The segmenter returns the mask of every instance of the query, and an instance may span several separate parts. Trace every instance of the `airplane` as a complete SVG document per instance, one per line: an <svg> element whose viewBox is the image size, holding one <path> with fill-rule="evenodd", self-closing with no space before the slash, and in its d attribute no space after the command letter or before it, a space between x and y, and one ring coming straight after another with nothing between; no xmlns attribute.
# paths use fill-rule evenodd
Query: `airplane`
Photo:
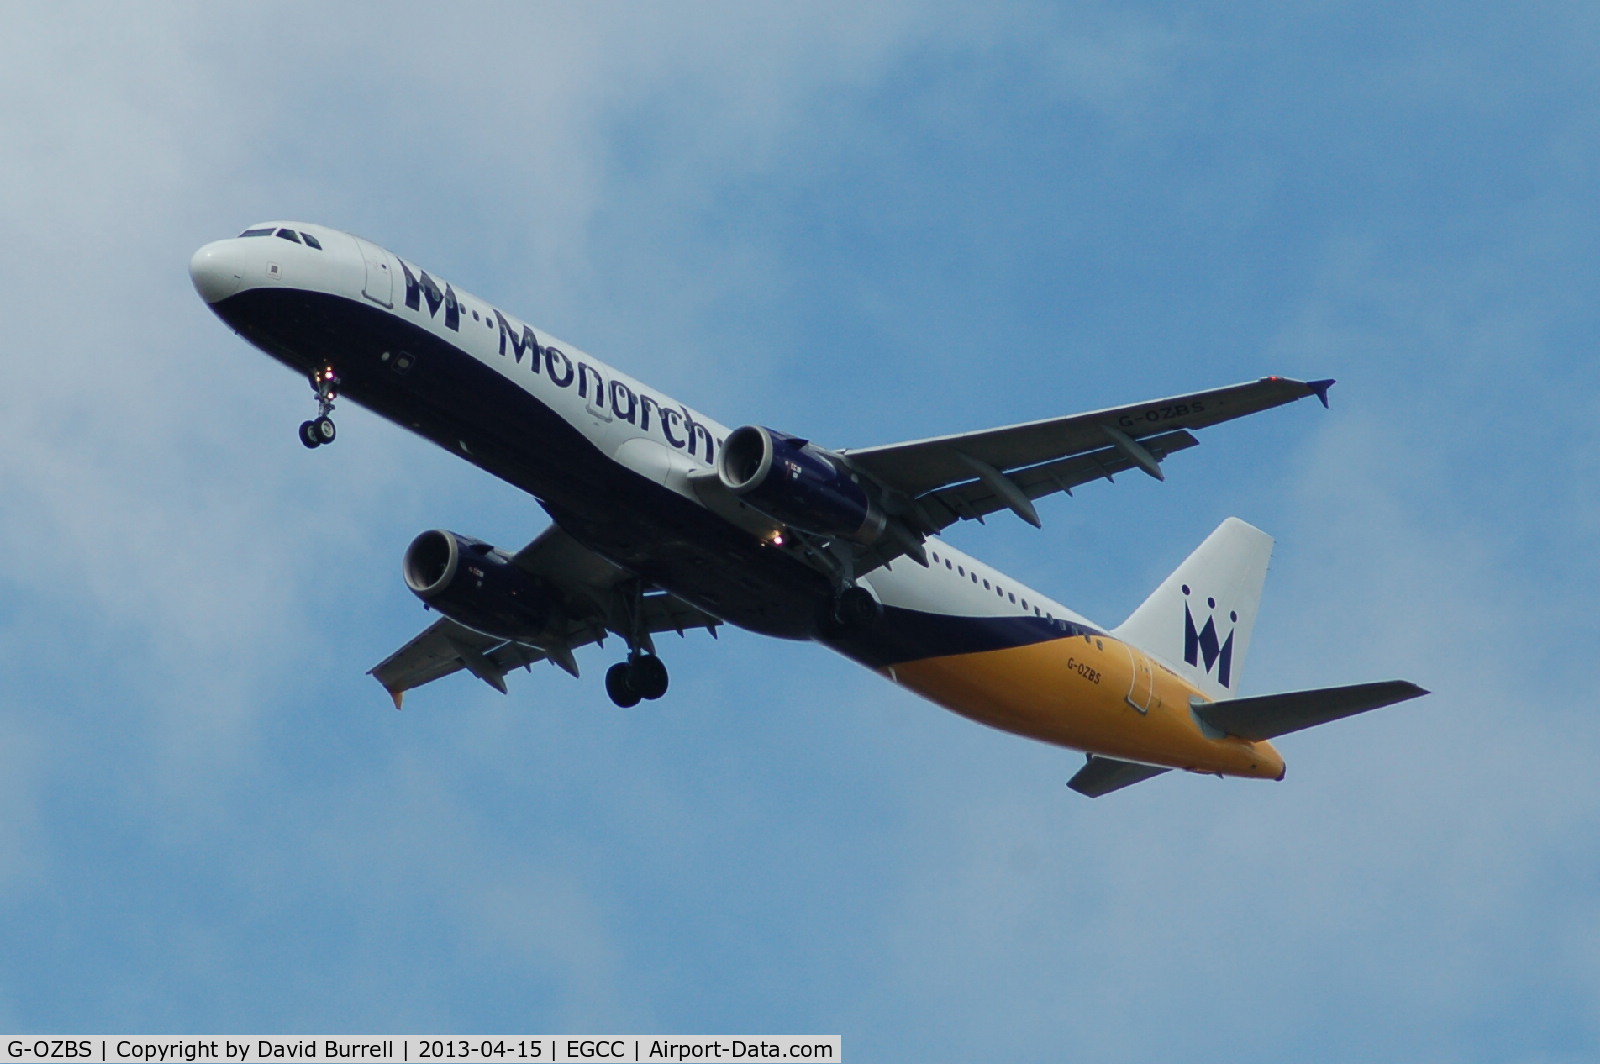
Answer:
<svg viewBox="0 0 1600 1064"><path fill-rule="evenodd" d="M653 636L729 624L777 638L817 641L939 705L988 726L1086 754L1069 787L1094 798L1173 770L1282 780L1286 765L1271 739L1428 693L1403 680L1241 698L1237 690L1274 541L1238 518L1227 518L1118 628L1102 627L936 537L948 525L1006 511L1039 528L1037 499L1131 470L1164 480L1163 460L1198 443L1194 431L1313 396L1326 407L1331 380L1266 379L1063 417L887 445L839 449L753 423L731 429L366 239L318 224L274 220L200 247L189 264L194 288L214 313L245 340L309 380L318 411L298 431L308 449L335 441L334 402L345 396L535 497L553 524L515 553L449 530L422 531L403 554L404 582L440 618L370 671L400 708L405 692L463 670L505 694L507 672L544 660L577 677L576 649L617 635L628 650L605 674L606 693L620 708L663 697L669 680Z"/></svg>

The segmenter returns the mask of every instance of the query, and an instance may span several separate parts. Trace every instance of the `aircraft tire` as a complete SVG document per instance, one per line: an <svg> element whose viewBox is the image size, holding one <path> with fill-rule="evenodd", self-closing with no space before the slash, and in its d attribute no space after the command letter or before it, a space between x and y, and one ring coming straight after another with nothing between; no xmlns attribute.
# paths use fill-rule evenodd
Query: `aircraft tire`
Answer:
<svg viewBox="0 0 1600 1064"><path fill-rule="evenodd" d="M660 698L667 692L669 681L668 671L659 658L652 655L637 658L628 664L627 685L644 700L655 700Z"/></svg>
<svg viewBox="0 0 1600 1064"><path fill-rule="evenodd" d="M321 441L316 434L314 422L309 420L302 423L299 430L299 435L302 443L308 448L315 448L320 445Z"/></svg>
<svg viewBox="0 0 1600 1064"><path fill-rule="evenodd" d="M833 618L842 630L849 633L858 633L868 631L875 627L882 614L882 607L869 591L860 587L851 587L841 592L833 602Z"/></svg>
<svg viewBox="0 0 1600 1064"><path fill-rule="evenodd" d="M313 432L319 444L325 444L332 443L336 436L336 428L332 419L324 415L309 423L313 426Z"/></svg>
<svg viewBox="0 0 1600 1064"><path fill-rule="evenodd" d="M641 694L634 689L630 680L630 667L628 662L619 662L608 669L605 680L606 691L611 700L620 708L630 708L637 705L641 700Z"/></svg>

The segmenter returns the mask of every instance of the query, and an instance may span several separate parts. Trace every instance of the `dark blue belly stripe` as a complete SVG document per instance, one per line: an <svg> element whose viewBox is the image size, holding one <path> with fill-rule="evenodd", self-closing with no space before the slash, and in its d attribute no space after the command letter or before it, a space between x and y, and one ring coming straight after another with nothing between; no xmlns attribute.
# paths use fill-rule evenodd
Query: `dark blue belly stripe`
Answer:
<svg viewBox="0 0 1600 1064"><path fill-rule="evenodd" d="M465 459L534 496L564 530L604 556L712 614L749 630L786 638L815 639L872 668L928 658L1027 645L1086 632L1079 626L1027 616L991 618L947 616L891 607L871 633L842 635L828 630L825 618L832 591L826 578L789 555L774 551L694 502L607 458L580 432L526 390L428 330L380 308L341 297L286 288L255 288L228 298L213 309L240 334L303 375L330 363L339 371L343 396L451 451L466 443ZM378 356L403 351L414 356L410 370L400 375Z"/></svg>

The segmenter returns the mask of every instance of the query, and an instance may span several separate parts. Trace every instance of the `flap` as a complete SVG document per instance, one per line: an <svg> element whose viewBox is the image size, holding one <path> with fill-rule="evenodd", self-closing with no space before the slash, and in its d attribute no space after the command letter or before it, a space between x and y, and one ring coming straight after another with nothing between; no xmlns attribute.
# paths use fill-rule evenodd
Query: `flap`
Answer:
<svg viewBox="0 0 1600 1064"><path fill-rule="evenodd" d="M1011 473L1007 477L1026 498L1035 499L1057 492L1069 492L1079 485L1103 478L1109 480L1115 475L1138 466L1137 459L1117 447L1111 446L1090 452L1036 465ZM935 533L960 519L980 519L990 513L1011 507L1005 498L982 478L932 491L919 499ZM1194 446L1199 442L1185 430L1163 434L1142 442L1144 449L1157 461L1174 452Z"/></svg>

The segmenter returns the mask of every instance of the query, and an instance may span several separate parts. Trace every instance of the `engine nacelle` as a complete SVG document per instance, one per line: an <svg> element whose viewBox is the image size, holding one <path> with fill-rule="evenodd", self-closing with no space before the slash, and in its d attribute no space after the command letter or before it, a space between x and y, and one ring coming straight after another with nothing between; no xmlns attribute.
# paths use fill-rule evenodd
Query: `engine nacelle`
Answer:
<svg viewBox="0 0 1600 1064"><path fill-rule="evenodd" d="M867 486L851 473L838 457L799 438L759 426L749 425L733 430L723 445L717 471L721 483L748 505L767 516L795 528L824 536L839 536L865 543L876 541L886 526L886 517Z"/></svg>
<svg viewBox="0 0 1600 1064"><path fill-rule="evenodd" d="M562 616L549 594L507 554L486 543L448 531L430 529L415 538L404 555L403 570L406 585L428 605L458 623L491 636L539 645L555 633Z"/></svg>

